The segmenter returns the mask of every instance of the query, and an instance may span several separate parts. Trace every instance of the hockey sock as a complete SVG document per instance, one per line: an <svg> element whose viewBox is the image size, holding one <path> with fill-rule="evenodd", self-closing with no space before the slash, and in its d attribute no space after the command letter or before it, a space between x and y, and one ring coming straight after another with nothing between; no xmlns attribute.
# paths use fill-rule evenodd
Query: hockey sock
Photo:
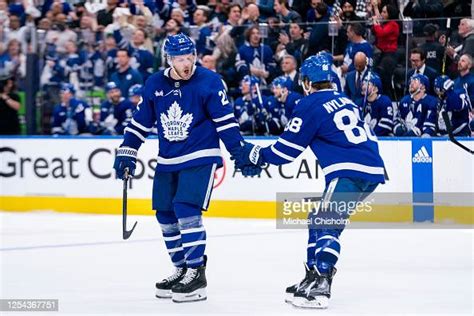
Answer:
<svg viewBox="0 0 474 316"><path fill-rule="evenodd" d="M178 220L175 215L173 211L156 211L156 217L161 226L162 232L166 247L170 256L171 260L176 267L182 267L186 266L182 244L181 236L179 228Z"/></svg>
<svg viewBox="0 0 474 316"><path fill-rule="evenodd" d="M338 259L340 252L340 243L338 238L340 234L340 230L334 229L323 229L318 231L315 249L315 256L316 266L321 273L326 273L330 272L331 268L334 267Z"/></svg>
<svg viewBox="0 0 474 316"><path fill-rule="evenodd" d="M201 211L199 207L190 204L182 203L175 203L175 212L178 217L179 225L186 264L188 268L195 268L204 265L204 255L206 243L206 232L204 227L202 224L202 220Z"/></svg>

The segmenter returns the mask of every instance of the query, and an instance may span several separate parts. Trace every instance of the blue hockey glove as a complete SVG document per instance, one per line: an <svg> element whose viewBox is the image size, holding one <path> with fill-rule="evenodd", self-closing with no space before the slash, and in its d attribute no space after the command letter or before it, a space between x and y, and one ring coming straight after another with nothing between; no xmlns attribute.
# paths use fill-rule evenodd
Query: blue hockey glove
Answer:
<svg viewBox="0 0 474 316"><path fill-rule="evenodd" d="M127 147L120 147L117 151L117 153L113 167L116 171L116 178L120 179L124 179L125 175L125 169L128 168L128 172L130 176L133 176L136 168L136 164L137 150L133 148Z"/></svg>
<svg viewBox="0 0 474 316"><path fill-rule="evenodd" d="M231 155L233 160L235 160L235 164L236 168L241 169L248 165L254 165L259 166L263 164L260 154L261 147L260 146L245 142L241 142L242 146L230 150Z"/></svg>

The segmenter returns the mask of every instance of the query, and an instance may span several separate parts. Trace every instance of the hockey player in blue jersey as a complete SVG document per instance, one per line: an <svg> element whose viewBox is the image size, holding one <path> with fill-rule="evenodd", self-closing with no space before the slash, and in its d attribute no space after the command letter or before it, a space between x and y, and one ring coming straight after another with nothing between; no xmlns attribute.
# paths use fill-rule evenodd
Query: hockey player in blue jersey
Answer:
<svg viewBox="0 0 474 316"><path fill-rule="evenodd" d="M438 133L441 135L447 135L447 129L442 114L443 110L447 112L453 131L453 135L458 136L471 136L471 131L469 125L469 116L470 102L469 98L466 94L464 89L458 90L454 90L454 82L445 75L437 77L434 81L434 89L438 97L438 109L439 113L438 122Z"/></svg>
<svg viewBox="0 0 474 316"><path fill-rule="evenodd" d="M389 136L393 135L393 108L392 103L389 97L382 94L382 83L380 77L375 73L369 72L363 83L361 92L364 97L360 102L359 106L362 113L362 118L373 130L376 136Z"/></svg>
<svg viewBox="0 0 474 316"><path fill-rule="evenodd" d="M241 133L244 135L278 135L281 131L281 125L278 113L273 117L273 106L275 106L275 102L272 102L272 99L261 94L259 88L260 79L252 75L246 75L242 80L240 86L242 97L237 98L234 102L234 112L240 126Z"/></svg>
<svg viewBox="0 0 474 316"><path fill-rule="evenodd" d="M141 97L143 93L143 86L139 84L136 84L131 87L130 88L128 92L128 98L132 104L136 107L139 103L141 99Z"/></svg>
<svg viewBox="0 0 474 316"><path fill-rule="evenodd" d="M128 125L132 117L132 115L135 109L135 105L129 100L123 97L119 88L115 82L111 81L106 84L105 89L108 98L101 104L100 121L99 125L101 129L101 133L104 135L122 135L126 126Z"/></svg>
<svg viewBox="0 0 474 316"><path fill-rule="evenodd" d="M61 86L60 93L61 103L55 106L53 110L52 134L57 135L72 135L87 134L95 131L92 123L93 119L91 107L85 102L74 97L75 89L73 85L69 83L63 83Z"/></svg>
<svg viewBox="0 0 474 316"><path fill-rule="evenodd" d="M395 136L415 136L428 137L436 135L437 113L437 101L435 97L427 94L429 87L429 79L425 76L421 74L415 74L410 78L409 91L410 94L402 98L399 105L398 112L395 116L395 123L394 132Z"/></svg>
<svg viewBox="0 0 474 316"><path fill-rule="evenodd" d="M291 91L292 84L293 84L292 80L288 77L284 76L279 76L273 80L272 85L272 91L277 102L277 106L273 106L274 111L278 111L281 113L279 115L281 123L284 127L288 122L288 118L291 117L293 111L295 107L299 101L303 96L298 93ZM273 115L276 116L277 112Z"/></svg>
<svg viewBox="0 0 474 316"><path fill-rule="evenodd" d="M320 57L310 57L303 62L300 71L301 80L306 96L297 105L284 132L274 144L265 148L246 143L232 152L237 168L253 163L260 166L266 163L280 165L292 162L309 146L316 155L325 175L326 188L319 208L309 214L309 237L307 247L306 275L302 281L286 289L287 301L298 307L315 308L327 308L331 292L331 283L336 270L335 265L338 259L341 247L339 237L344 227L317 227L316 217L325 215L346 218L350 215L342 210L340 214L328 208L333 202L346 204L361 201L371 193L380 183L384 183L384 163L379 153L377 139L367 124L360 119L358 107L346 96L333 90L329 65Z"/></svg>
<svg viewBox="0 0 474 316"><path fill-rule="evenodd" d="M202 211L208 208L212 190L215 170L223 165L220 147L220 139L229 151L238 147L243 140L230 103L219 75L207 69L196 65L196 52L195 45L189 37L181 33L176 35L171 35L164 41L164 51L170 67L152 75L146 82L141 102L130 123L125 129L124 140L117 152L114 166L118 178L124 178L126 167L132 176L135 172L137 152L157 120L158 131L158 154L153 186L152 205L161 228L166 246L172 262L176 268L174 274L160 282L156 283L156 297L161 298L171 298L175 302L197 301L207 299L206 290L207 282L205 274L206 264L205 248L206 244L206 232L202 222Z"/></svg>

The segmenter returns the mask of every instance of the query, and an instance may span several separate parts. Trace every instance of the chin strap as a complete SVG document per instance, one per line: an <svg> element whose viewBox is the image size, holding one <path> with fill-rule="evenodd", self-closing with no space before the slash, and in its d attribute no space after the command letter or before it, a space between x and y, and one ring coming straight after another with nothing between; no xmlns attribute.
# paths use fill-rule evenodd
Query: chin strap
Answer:
<svg viewBox="0 0 474 316"><path fill-rule="evenodd" d="M276 99L280 102L285 102L288 95L288 90L285 91L287 92L283 92L283 88L282 91L282 92L279 98Z"/></svg>
<svg viewBox="0 0 474 316"><path fill-rule="evenodd" d="M311 93L311 89L312 83L310 80L308 85L309 87L308 89L305 82L303 82L303 90L307 96L308 95Z"/></svg>
<svg viewBox="0 0 474 316"><path fill-rule="evenodd" d="M421 88L419 87L416 91L410 94L411 98L413 98L421 92Z"/></svg>

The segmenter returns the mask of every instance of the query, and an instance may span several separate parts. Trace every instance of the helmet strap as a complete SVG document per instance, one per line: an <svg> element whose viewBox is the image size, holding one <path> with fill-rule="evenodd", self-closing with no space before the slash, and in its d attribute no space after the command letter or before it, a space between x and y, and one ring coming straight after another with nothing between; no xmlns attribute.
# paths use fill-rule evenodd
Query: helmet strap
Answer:
<svg viewBox="0 0 474 316"><path fill-rule="evenodd" d="M306 95L307 95L311 94L312 88L312 82L310 81L304 80L303 83L303 87L302 87L305 94Z"/></svg>
<svg viewBox="0 0 474 316"><path fill-rule="evenodd" d="M287 89L283 88L281 88L281 94L279 98L278 99L279 102L286 102L287 97L289 93L289 91Z"/></svg>

